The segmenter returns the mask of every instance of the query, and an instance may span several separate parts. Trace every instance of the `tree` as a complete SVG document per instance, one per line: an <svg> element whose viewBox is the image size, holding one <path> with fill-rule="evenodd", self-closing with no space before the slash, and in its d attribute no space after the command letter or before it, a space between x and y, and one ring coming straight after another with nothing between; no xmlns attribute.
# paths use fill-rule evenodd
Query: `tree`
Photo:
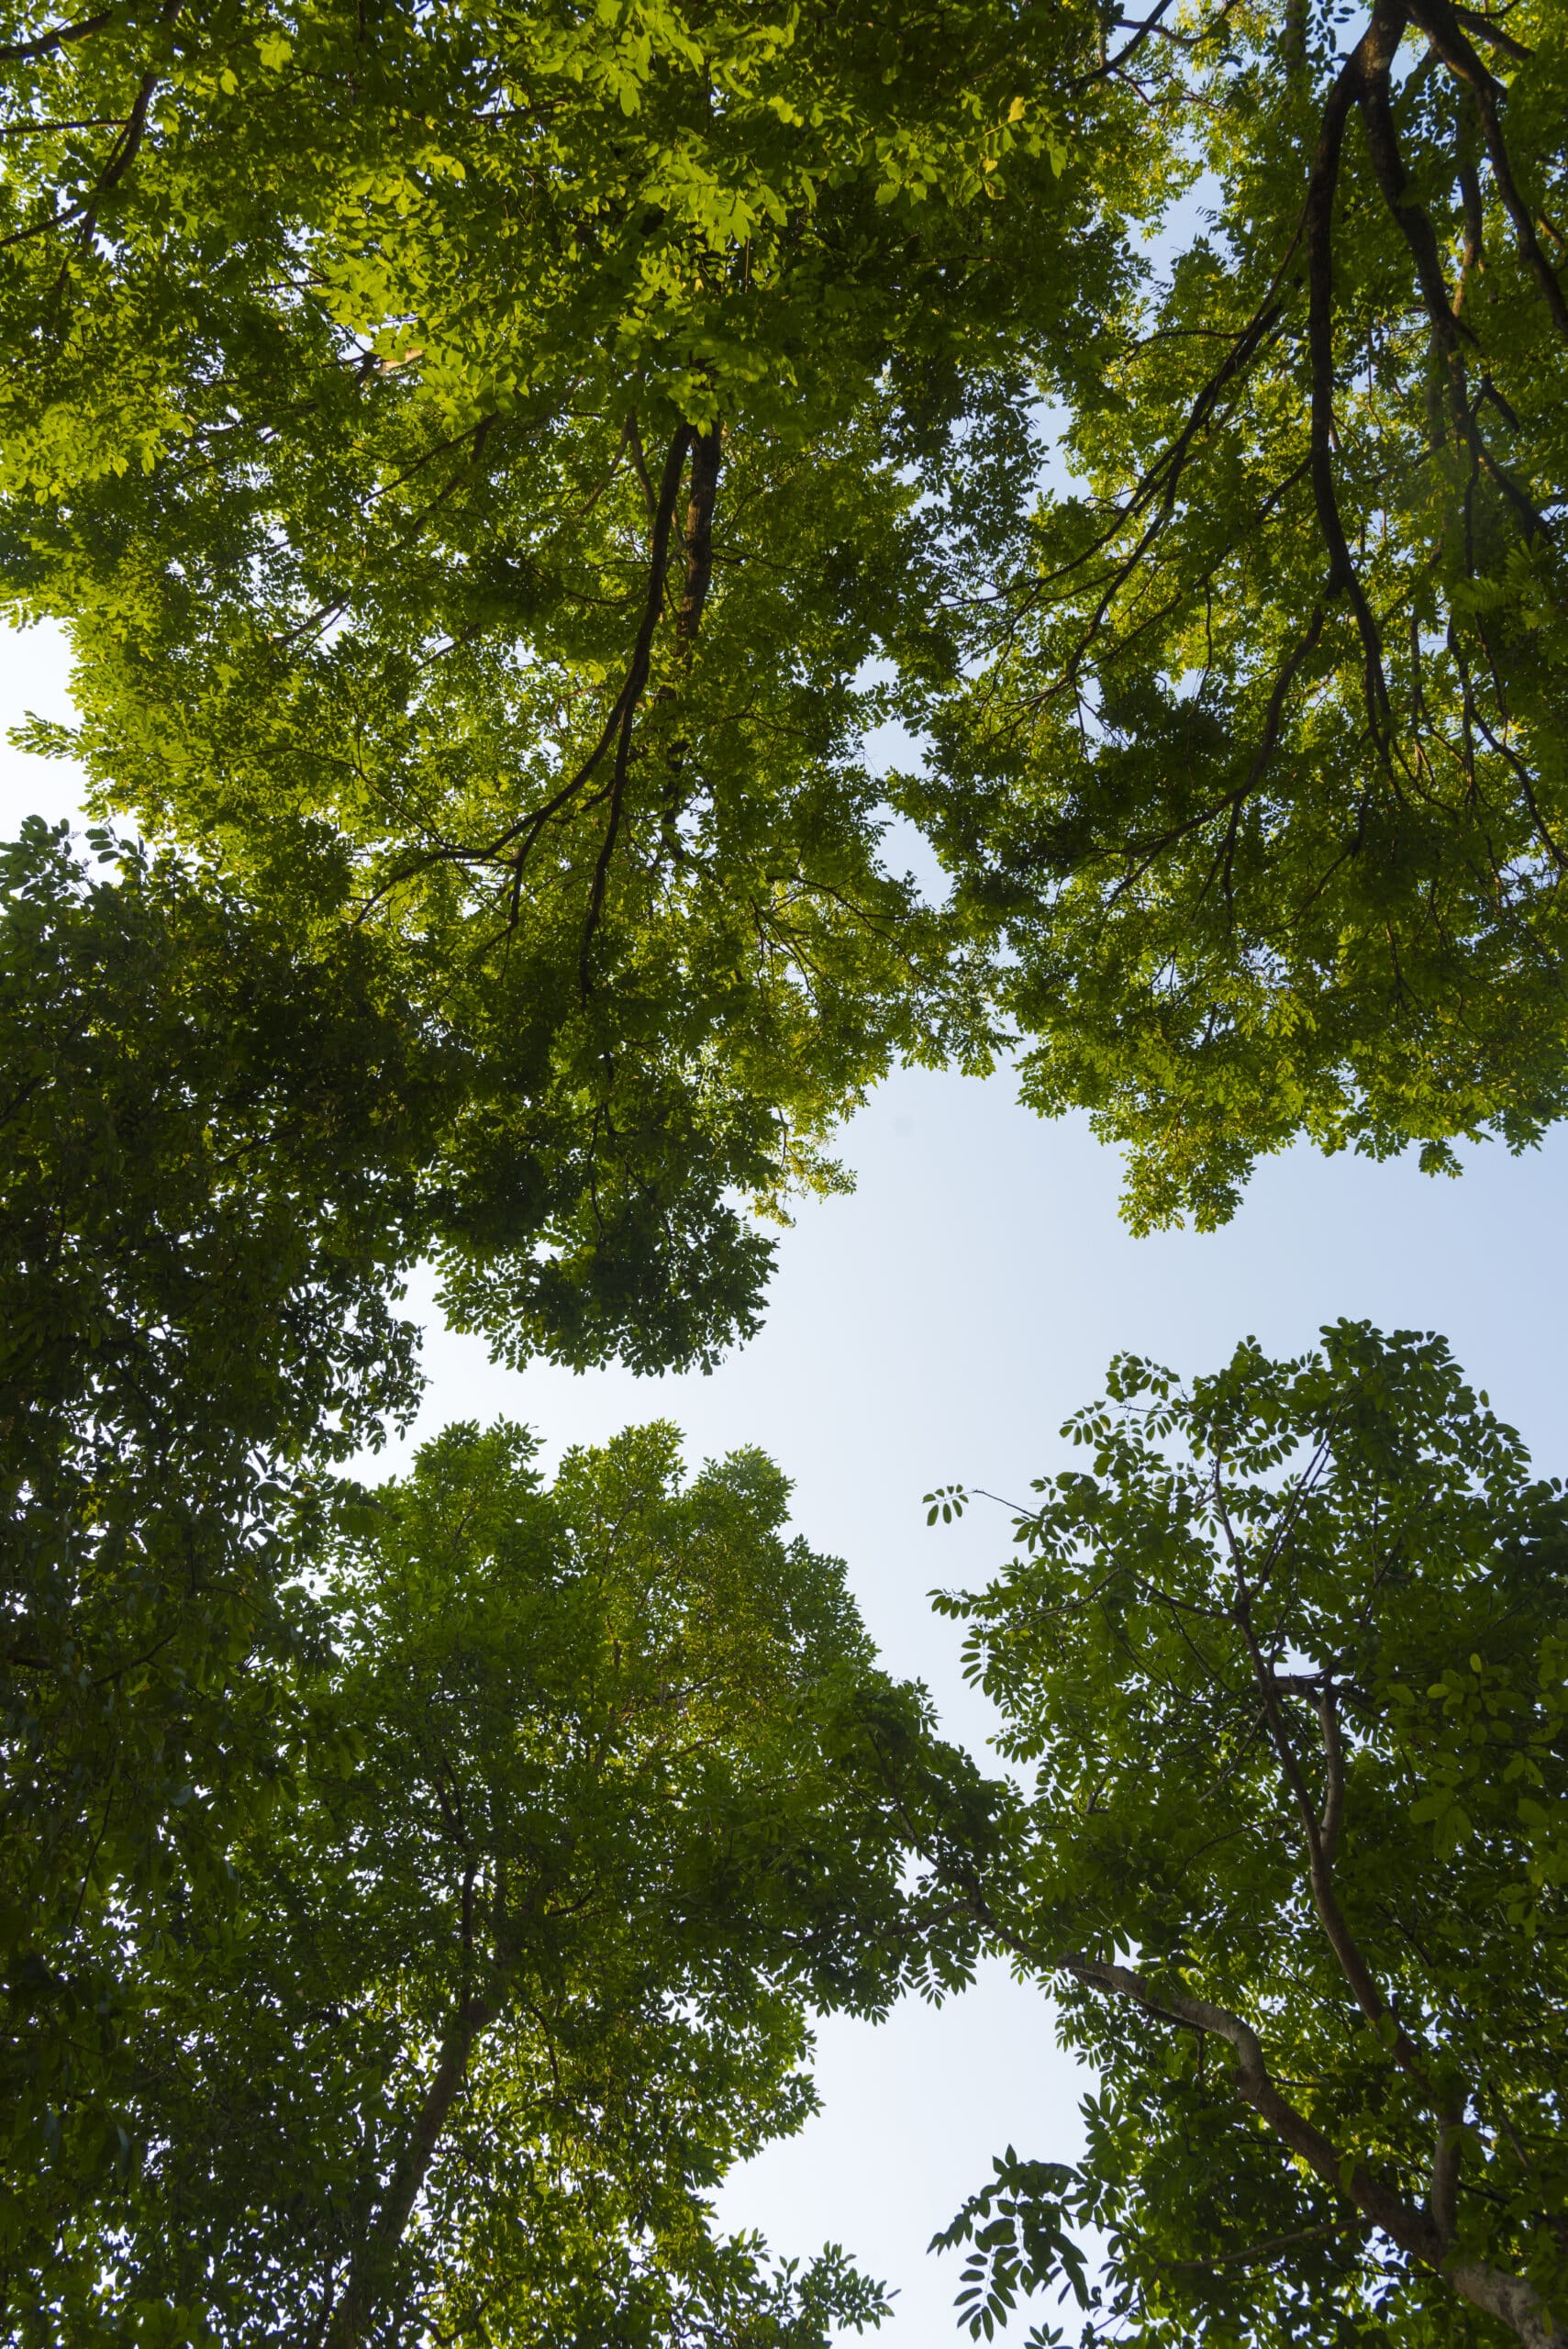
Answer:
<svg viewBox="0 0 1568 2349"><path fill-rule="evenodd" d="M1562 2021L1568 1747L1568 1496L1532 1477L1520 1441L1464 1383L1441 1341L1339 1322L1315 1353L1276 1364L1248 1341L1224 1370L1190 1385L1130 1356L1113 1364L1107 1398L1068 1423L1094 1464L1040 1484L1040 1508L1018 1520L1019 1555L986 1590L939 1602L969 1625L965 1668L1002 1708L1004 1753L1031 1771L1006 1868L961 1870L973 1911L1023 1974L1055 1987L1064 2039L1098 2068L1080 2167L1006 2158L940 2241L973 2244L961 2303L975 2335L1003 2320L1018 2291L1065 2278L1091 2311L1083 2337L1218 2343L1443 2342L1514 2336L1538 2349L1562 2340L1568 2310ZM1102 2231L1104 2281L1091 2286L1073 2225Z"/></svg>
<svg viewBox="0 0 1568 2349"><path fill-rule="evenodd" d="M643 1125L594 1138L569 1091L509 1116L507 1040L476 1045L461 999L433 1012L386 941L342 926L311 949L201 865L135 853L100 835L97 874L36 820L0 861L0 1203L7 1241L0 1269L0 1713L6 1806L0 1838L0 1969L5 1986L4 2113L26 2161L45 2151L89 2178L122 2151L116 2111L120 2010L183 1904L207 1898L244 1822L278 1795L277 1691L310 1627L298 1586L342 1500L339 1469L412 1412L420 1389L413 1329L396 1311L405 1273L426 1252L441 1257L466 1295L491 1280L473 1312L498 1343L584 1361L616 1341L640 1365L700 1357L749 1319L765 1255L722 1192L737 1163L689 1099L684 1124L645 1097Z"/></svg>
<svg viewBox="0 0 1568 2349"><path fill-rule="evenodd" d="M962 947L880 853L888 814L862 739L888 703L870 664L946 659L910 526L923 451L965 413L972 369L1011 370L1010 318L1079 366L1095 307L1086 293L1122 265L1031 86L1088 37L1088 16L902 4L873 26L825 6L717 17L660 4L619 8L185 7L15 26L11 240L0 259L15 362L3 393L11 494L0 527L10 608L67 618L78 643L79 749L100 792L161 834L219 849L229 874L303 930L349 919L426 944L431 989L483 997L515 1101L571 1086L593 1120L662 1119L673 1092L740 1137L724 1180L765 1199L817 1179L822 1134L900 1052L985 1061L993 1029ZM987 219L1004 162L1029 193L1032 254Z"/></svg>
<svg viewBox="0 0 1568 2349"><path fill-rule="evenodd" d="M1256 1154L1298 1134L1451 1168L1458 1136L1532 1141L1562 1108L1561 674L1562 47L1552 0L1499 16L1380 0L1350 38L1329 0L1274 10L1218 0L1184 18L902 3L871 22L822 7L710 19L663 6L415 12L212 6L16 18L8 275L4 566L15 610L64 614L78 632L83 751L101 791L183 838L206 837L290 906L410 926L448 970L522 972L535 1043L593 1098L611 1066L630 1085L648 1051L776 1118L776 1170L808 1181L824 1130L899 1052L984 1062L1001 1027L1024 1045L1026 1097L1048 1113L1084 1105L1133 1153L1132 1219L1223 1219ZM956 884L942 920L884 865L885 796L929 834ZM864 725L891 710L926 729L929 760L884 793L862 758ZM1041 488L1062 409L1071 482ZM1195 238L1176 205L1197 188L1213 212ZM1132 232L1178 247L1165 283Z"/></svg>
<svg viewBox="0 0 1568 2349"><path fill-rule="evenodd" d="M1037 495L1027 467L958 584L972 618L963 688L930 698L934 757L894 796L934 837L973 918L1009 952L1001 994L1026 1039L1025 1096L1048 1112L1086 1105L1103 1134L1130 1146L1133 1223L1224 1219L1254 1158L1298 1135L1384 1156L1416 1140L1429 1168L1454 1170L1453 1139L1492 1133L1520 1149L1562 1113L1566 1075L1562 885L1568 849L1562 507L1568 489L1568 321L1562 210L1568 57L1554 0L1491 13L1434 0L1265 6L1220 0L1173 15L1162 4L1118 19L1099 73L1146 106L1148 147L1185 156L1191 195L1168 220L1174 258L1103 324L1104 384L1074 406L1051 487Z"/></svg>
<svg viewBox="0 0 1568 2349"><path fill-rule="evenodd" d="M27 2256L6 2261L20 2339L120 2337L350 2344L470 2333L517 2343L727 2343L815 2349L829 2322L875 2321L881 2297L831 2253L807 2270L770 2270L754 2239L717 2240L705 2196L728 2165L808 2112L806 2004L878 2013L906 1982L934 1990L966 1978L974 1928L906 1872L905 1823L877 1757L896 1748L903 1778L928 1772L928 1820L957 1809L975 1833L989 1798L964 1763L932 1740L921 1695L881 1677L836 1564L783 1537L788 1486L762 1454L741 1453L683 1483L673 1431L657 1425L568 1458L549 1489L530 1466L531 1441L507 1424L453 1427L423 1449L409 1477L368 1493L323 1567L317 1641L277 1690L281 1798L233 1840L229 1886L194 1901L147 1971L127 2035L125 2127L137 2156L87 2210L44 2169L23 2195Z"/></svg>
<svg viewBox="0 0 1568 2349"><path fill-rule="evenodd" d="M63 2108L77 2123L53 2154L91 2173L116 2150L112 2116L95 2090L143 1932L156 1941L172 1898L221 1873L224 1841L274 1775L271 1685L299 1635L284 1592L329 1498L320 1475L414 1408L413 1330L395 1313L399 1262L415 1238L428 1072L416 1025L378 996L372 958L352 944L312 966L216 893L131 860L120 882L86 877L61 841L35 821L5 854L0 952L0 1190L7 1243L0 1271L0 1465L5 1563L0 1636L6 1790L3 1859L5 2130L17 2162L39 2157Z"/></svg>

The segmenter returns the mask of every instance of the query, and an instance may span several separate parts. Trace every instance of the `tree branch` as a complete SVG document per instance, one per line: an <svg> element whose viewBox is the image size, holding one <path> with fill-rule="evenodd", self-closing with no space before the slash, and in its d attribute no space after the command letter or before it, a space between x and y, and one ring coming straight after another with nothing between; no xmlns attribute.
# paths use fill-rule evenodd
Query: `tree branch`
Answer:
<svg viewBox="0 0 1568 2349"><path fill-rule="evenodd" d="M651 529L648 588L643 615L621 696L618 738L610 789L606 829L591 884L579 963L580 991L584 1001L591 990L590 951L601 917L607 878L620 823L635 715L647 683L654 635L664 608L669 551L674 511L687 453L696 437L684 421L673 433L667 454ZM717 450L713 475L717 481Z"/></svg>
<svg viewBox="0 0 1568 2349"><path fill-rule="evenodd" d="M96 205L128 172L143 140L150 105L161 79L161 66L152 66L144 73L125 125L92 189L77 204L42 222L0 239L0 249L11 247L81 221L84 233L90 233L95 224ZM160 32L176 20L184 0L167 0L157 22Z"/></svg>
<svg viewBox="0 0 1568 2349"><path fill-rule="evenodd" d="M0 62L21 61L45 56L65 45L78 41L105 28L116 19L117 10L112 7L91 17L53 30L26 42L0 46Z"/></svg>
<svg viewBox="0 0 1568 2349"><path fill-rule="evenodd" d="M1334 474L1333 215L1345 128L1351 105L1361 96L1369 72L1385 68L1396 51L1405 19L1380 6L1336 78L1324 109L1309 180L1304 223L1307 252L1311 474L1319 528L1329 555L1329 596L1348 595L1363 644L1368 716L1380 753L1386 759L1385 729L1388 697L1379 635L1353 562L1339 508Z"/></svg>
<svg viewBox="0 0 1568 2349"><path fill-rule="evenodd" d="M1462 320L1461 297L1450 295L1435 229L1425 206L1411 198L1393 116L1389 72L1385 67L1366 74L1361 96L1361 110L1374 168L1385 202L1411 252L1434 343L1442 362L1454 432L1519 515L1527 540L1550 535L1545 520L1525 491L1492 456L1479 430L1476 409L1470 400L1461 334L1473 342L1473 332ZM1471 237L1467 221L1467 252Z"/></svg>
<svg viewBox="0 0 1568 2349"><path fill-rule="evenodd" d="M1326 1868L1332 1869L1343 1815L1344 1784L1343 1752L1337 1699L1331 1680L1324 1683L1317 1693L1317 1703L1324 1737L1326 1776L1324 1805L1318 1827L1318 1839Z"/></svg>
<svg viewBox="0 0 1568 2349"><path fill-rule="evenodd" d="M722 452L722 424L717 420L706 431L693 437L691 491L685 521L686 572L684 588L676 620L676 641L688 655L695 643L711 579L712 566L712 526Z"/></svg>
<svg viewBox="0 0 1568 2349"><path fill-rule="evenodd" d="M1345 2159L1329 2138L1284 2097L1271 2075L1259 2037L1240 2016L1188 1993L1156 1985L1134 1969L1073 1954L1051 1961L995 1918L982 1898L982 1921L1001 1943L1038 1970L1064 1972L1091 1989L1128 1998L1152 2017L1218 2037L1229 2045L1236 2058L1236 2087L1282 2143L1303 2162L1338 2199L1350 2201L1364 2219L1405 2253L1435 2272L1456 2296L1501 2321L1530 2349L1562 2349L1562 2340L1539 2294L1528 2281L1473 2259L1445 2260L1445 2243L1430 2214L1412 2205L1358 2163Z"/></svg>
<svg viewBox="0 0 1568 2349"><path fill-rule="evenodd" d="M1455 6L1452 12L1456 21L1517 62L1526 62L1534 57L1535 51L1486 17L1465 7Z"/></svg>
<svg viewBox="0 0 1568 2349"><path fill-rule="evenodd" d="M1568 306L1560 284L1539 241L1533 217L1516 181L1500 119L1498 83L1467 39L1457 12L1448 0L1407 0L1409 20L1424 31L1447 67L1472 91L1482 123L1484 138L1500 196L1508 214L1521 251L1537 282L1557 329L1568 340Z"/></svg>
<svg viewBox="0 0 1568 2349"><path fill-rule="evenodd" d="M395 2167L384 2202L351 2257L348 2282L327 2331L325 2349L358 2349L367 2336L388 2266L402 2238L462 2082L475 2039L495 2019L497 2009L491 2001L471 2001L463 1995L445 2032L437 2066Z"/></svg>

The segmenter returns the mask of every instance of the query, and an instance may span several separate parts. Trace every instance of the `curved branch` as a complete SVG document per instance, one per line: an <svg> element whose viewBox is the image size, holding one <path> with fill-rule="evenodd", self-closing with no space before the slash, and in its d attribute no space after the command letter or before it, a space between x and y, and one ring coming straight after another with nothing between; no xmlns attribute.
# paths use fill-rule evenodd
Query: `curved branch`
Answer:
<svg viewBox="0 0 1568 2349"><path fill-rule="evenodd" d="M683 421L673 436L663 469L651 535L648 592L642 618L619 703L618 737L609 795L609 810L605 837L592 879L579 963L580 991L585 1001L591 988L589 960L592 944L601 918L607 877L620 823L635 717L648 680L653 639L665 605L667 566L675 507L688 451L696 438L691 427ZM717 480L717 439L713 477Z"/></svg>
<svg viewBox="0 0 1568 2349"><path fill-rule="evenodd" d="M1236 2087L1277 2139L1340 2200L1347 2200L1375 2228L1402 2251L1439 2275L1455 2295L1504 2323L1530 2349L1562 2349L1563 2340L1540 2297L1527 2280L1473 2258L1447 2258L1445 2241L1430 2213L1414 2205L1358 2163L1347 2159L1326 2135L1285 2098L1272 2076L1261 2041L1242 2017L1186 1992L1168 1987L1130 1968L1074 1953L1051 1960L994 1917L982 1898L976 1904L982 1922L999 1943L1035 1969L1066 1973L1087 1988L1127 1998L1152 2017L1221 2039L1236 2056Z"/></svg>
<svg viewBox="0 0 1568 2349"><path fill-rule="evenodd" d="M1498 105L1501 87L1467 39L1455 8L1446 0L1407 0L1409 20L1425 32L1445 64L1473 93L1482 124L1484 137L1500 196L1509 215L1521 252L1538 284L1558 331L1568 340L1568 301L1538 239L1532 214L1518 187L1502 128Z"/></svg>
<svg viewBox="0 0 1568 2349"><path fill-rule="evenodd" d="M1406 18L1380 6L1335 80L1324 110L1309 180L1304 223L1307 251L1311 473L1319 527L1330 558L1327 594L1348 596L1362 641L1368 716L1380 753L1386 760L1385 726L1389 702L1380 637L1352 559L1340 510L1334 474L1333 213L1346 125L1351 105L1361 97L1370 72L1385 71L1397 48Z"/></svg>
<svg viewBox="0 0 1568 2349"><path fill-rule="evenodd" d="M1438 2273L1458 2297L1506 2324L1530 2349L1562 2349L1562 2339L1539 2294L1528 2281L1473 2258L1445 2259L1445 2241L1432 2218L1382 2184L1359 2164L1347 2164L1330 2141L1282 2095L1269 2072L1261 2042L1242 2019L1205 2000L1154 1986L1132 1969L1077 1956L1062 1960L1062 1968L1087 1986L1129 1998L1150 2013L1217 2036L1229 2044L1237 2059L1237 2087L1278 2138L1338 2196L1346 2197L1389 2241Z"/></svg>
<svg viewBox="0 0 1568 2349"><path fill-rule="evenodd" d="M1454 6L1452 12L1457 22L1518 63L1529 61L1536 53L1532 48L1521 42L1485 17L1463 6Z"/></svg>
<svg viewBox="0 0 1568 2349"><path fill-rule="evenodd" d="M112 23L119 12L112 6L89 18L61 28L25 42L0 46L0 62L21 61L43 57L64 46L84 39Z"/></svg>

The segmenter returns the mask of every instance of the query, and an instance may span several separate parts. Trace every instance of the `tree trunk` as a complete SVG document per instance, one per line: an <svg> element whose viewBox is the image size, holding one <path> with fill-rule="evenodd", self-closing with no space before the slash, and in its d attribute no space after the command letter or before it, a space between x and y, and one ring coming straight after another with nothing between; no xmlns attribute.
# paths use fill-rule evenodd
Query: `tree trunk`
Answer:
<svg viewBox="0 0 1568 2349"><path fill-rule="evenodd" d="M462 2004L445 2036L436 2070L394 2171L385 2197L353 2253L343 2295L333 2310L323 2349L359 2349L375 2310L390 2264L402 2239L463 2078L475 2039L494 2018L495 2007L485 2002Z"/></svg>

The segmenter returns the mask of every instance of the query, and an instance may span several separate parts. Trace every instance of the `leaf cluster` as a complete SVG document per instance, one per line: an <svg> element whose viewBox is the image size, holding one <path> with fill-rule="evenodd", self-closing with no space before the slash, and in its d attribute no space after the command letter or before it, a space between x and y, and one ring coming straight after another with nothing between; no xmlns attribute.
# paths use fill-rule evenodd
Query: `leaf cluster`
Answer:
<svg viewBox="0 0 1568 2349"><path fill-rule="evenodd" d="M837 1564L782 1534L788 1486L761 1453L740 1453L684 1482L673 1431L657 1424L569 1457L546 1488L521 1430L454 1426L423 1449L408 1478L362 1494L317 1562L317 1639L281 1668L273 1719L285 1798L236 1822L222 1889L195 1887L158 1945L143 1951L136 2008L117 2019L125 2163L95 2193L51 2164L11 2218L8 2310L20 2340L139 2338L162 2310L169 2341L262 2343L302 2324L336 2344L482 2327L508 2341L823 2343L829 2323L874 2321L882 2298L833 2253L806 2270L771 2266L756 2240L716 2237L706 2197L726 2169L812 2110L805 2004L879 2013L907 1978L964 1979L973 1924L920 1926L926 1896L906 1869L903 1828L880 1755L898 1728L938 1778L963 1768L933 1742L922 1699L880 1677Z"/></svg>
<svg viewBox="0 0 1568 2349"><path fill-rule="evenodd" d="M1561 2106L1568 1632L1562 1592L1568 1500L1531 1475L1520 1442L1466 1384L1440 1340L1338 1323L1312 1355L1275 1364L1249 1341L1222 1371L1188 1386L1131 1356L1113 1364L1108 1396L1064 1430L1093 1464L1041 1484L1039 1511L1018 1521L1019 1556L987 1589L939 1602L968 1625L967 1669L1003 1709L1003 1751L1030 1772L1009 1858L978 1895L995 1943L1060 1997L1062 2034L1098 2071L1078 2170L1005 2183L1017 2212L971 2205L976 2310L1021 2283L1083 2279L1056 2238L1064 2215L1101 2234L1106 2254L1084 2339L1111 2328L1153 2341L1467 2338L1479 2321L1548 2339L1568 2288L1559 2213L1567 2162Z"/></svg>

